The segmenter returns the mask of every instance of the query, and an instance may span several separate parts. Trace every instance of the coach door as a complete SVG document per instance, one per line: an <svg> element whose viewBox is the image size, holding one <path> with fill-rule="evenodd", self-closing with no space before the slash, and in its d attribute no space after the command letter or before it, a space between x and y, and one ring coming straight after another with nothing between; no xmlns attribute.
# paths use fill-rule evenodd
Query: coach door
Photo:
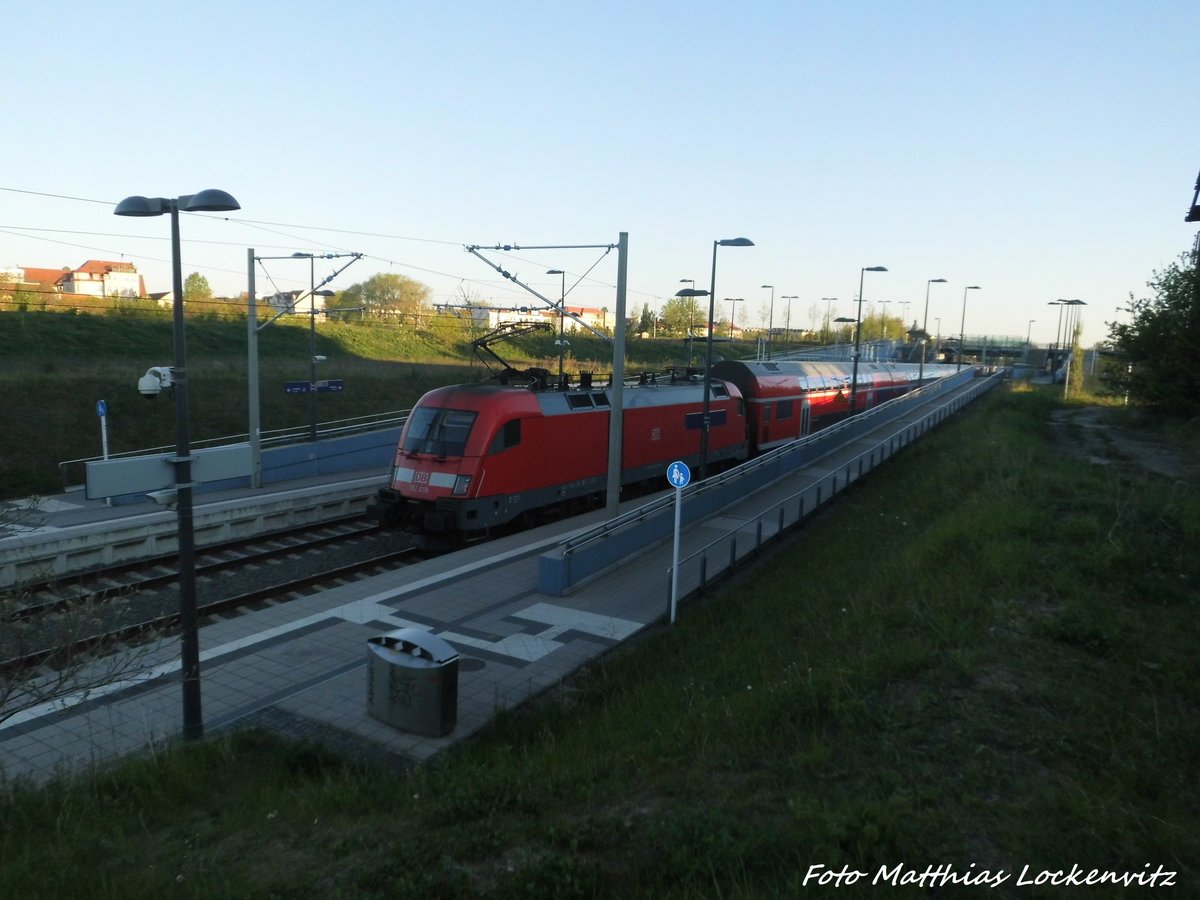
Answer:
<svg viewBox="0 0 1200 900"><path fill-rule="evenodd" d="M806 399L801 402L801 419L799 436L803 437L809 434L810 430L810 422L811 418L809 401Z"/></svg>

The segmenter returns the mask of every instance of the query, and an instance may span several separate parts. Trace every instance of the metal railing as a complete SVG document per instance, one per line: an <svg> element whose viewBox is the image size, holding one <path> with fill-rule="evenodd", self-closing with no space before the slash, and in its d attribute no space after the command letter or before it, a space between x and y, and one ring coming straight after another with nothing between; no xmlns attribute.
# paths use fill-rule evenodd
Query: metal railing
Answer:
<svg viewBox="0 0 1200 900"><path fill-rule="evenodd" d="M883 438L880 443L851 458L837 469L781 499L771 502L767 507L738 527L721 535L680 559L678 565L681 572L687 564L699 559L698 590L705 590L710 580L709 560L719 546L728 541L728 561L715 573L715 577L723 576L735 569L738 559L738 533L753 529L753 546L744 553L743 557L758 553L764 542L764 522L774 519L775 531L766 538L772 540L782 535L787 529L799 525L825 502L843 490L954 413L1000 382L1002 376L994 375L988 378L977 380L968 390L937 406L919 419L906 425ZM669 605L672 589L673 567L667 567L667 600ZM815 493L813 501L806 507L805 497ZM794 507L794 514L789 520L788 511Z"/></svg>
<svg viewBox="0 0 1200 900"><path fill-rule="evenodd" d="M331 438L395 427L402 427L412 411L408 409L333 420L317 424L317 438ZM260 436L261 447L275 447L309 442L310 430L308 424L261 431ZM104 460L99 456L60 461L58 467L64 492L81 489L86 481L85 464ZM248 432L218 437L190 440L191 449L196 450L247 442L249 438ZM174 452L175 444L109 454L108 460L125 459ZM71 481L73 475L77 480Z"/></svg>
<svg viewBox="0 0 1200 900"><path fill-rule="evenodd" d="M727 471L694 483L683 489L683 499L700 496L705 492L756 473L760 469L778 464L789 456L803 453L806 460L812 461L820 457L811 452L813 448L824 443L840 446L847 430L861 430L864 423L879 419L896 409L895 404L909 403L921 396L929 397L945 391L950 386L943 380L909 392L871 410L843 420L812 434L788 443ZM562 546L563 556L569 556L591 543L642 520L670 506L675 500L673 492L604 522L587 531L568 539Z"/></svg>

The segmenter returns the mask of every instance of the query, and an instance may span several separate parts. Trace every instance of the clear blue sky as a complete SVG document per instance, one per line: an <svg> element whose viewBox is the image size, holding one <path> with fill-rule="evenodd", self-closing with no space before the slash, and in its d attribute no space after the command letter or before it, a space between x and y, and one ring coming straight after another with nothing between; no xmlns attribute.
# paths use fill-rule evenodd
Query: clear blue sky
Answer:
<svg viewBox="0 0 1200 900"><path fill-rule="evenodd" d="M1058 297L1084 299L1085 342L1100 338L1131 292L1144 297L1148 278L1190 247L1196 231L1183 221L1200 165L1199 4L1195 0L936 2L520 2L212 2L190 5L114 0L105 4L49 1L6 10L5 30L22 49L4 68L9 131L0 159L0 266L75 267L90 258L129 259L145 272L151 291L170 288L167 220L115 218L111 206L126 195L176 196L215 186L234 194L244 208L223 218L184 217L183 273L200 271L220 295L246 290L246 247L268 256L303 251L358 251L367 255L329 286L340 289L382 270L418 278L445 302L461 287L500 304L531 300L461 248L463 244L603 244L630 233L629 311L662 304L687 277L708 288L713 239L748 236L756 247L720 251L716 296L744 297L751 324L764 312L774 283L778 326L790 294L792 326L809 325L835 296L834 315L852 315L861 266L885 265L890 272L867 275L865 300L919 319L928 278L947 278L930 293L930 327L957 333L967 284L966 332L1007 334L1054 340ZM560 280L545 269L566 268L569 286L597 261L595 251L545 250L496 257L506 268L556 298ZM573 304L614 307L615 252L569 294ZM269 268L280 289L308 286L308 266L288 260Z"/></svg>

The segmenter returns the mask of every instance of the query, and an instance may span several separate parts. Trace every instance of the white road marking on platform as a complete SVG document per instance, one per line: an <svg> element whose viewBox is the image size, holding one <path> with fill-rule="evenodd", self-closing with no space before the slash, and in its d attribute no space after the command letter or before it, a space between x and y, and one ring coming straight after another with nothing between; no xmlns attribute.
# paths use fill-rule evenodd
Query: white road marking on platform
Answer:
<svg viewBox="0 0 1200 900"><path fill-rule="evenodd" d="M566 630L580 631L615 640L623 640L642 628L643 624L638 622L545 603L538 603L519 612L513 613L513 617L519 618L554 626L552 630L556 635Z"/></svg>
<svg viewBox="0 0 1200 900"><path fill-rule="evenodd" d="M485 650L527 662L535 662L565 645L557 639L565 631L581 632L612 640L623 640L642 628L642 623L544 603L538 603L525 609L512 613L511 617L552 626L537 634L513 634L494 642L447 631L440 632L439 636L450 642Z"/></svg>
<svg viewBox="0 0 1200 900"><path fill-rule="evenodd" d="M510 635L498 641L490 641L463 635L455 632L443 631L437 635L443 639L457 645L465 645L527 662L533 662L564 646L562 643L536 635L518 634Z"/></svg>

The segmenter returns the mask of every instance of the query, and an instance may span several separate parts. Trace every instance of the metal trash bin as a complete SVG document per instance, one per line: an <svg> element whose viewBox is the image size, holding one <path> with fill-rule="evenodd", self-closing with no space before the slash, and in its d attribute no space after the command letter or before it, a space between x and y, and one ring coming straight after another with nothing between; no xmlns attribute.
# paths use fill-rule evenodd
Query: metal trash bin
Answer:
<svg viewBox="0 0 1200 900"><path fill-rule="evenodd" d="M458 653L450 644L429 632L414 628L406 628L368 639L368 678L367 698L368 712L374 717L403 731L430 736L444 736L454 729L457 717Z"/></svg>

